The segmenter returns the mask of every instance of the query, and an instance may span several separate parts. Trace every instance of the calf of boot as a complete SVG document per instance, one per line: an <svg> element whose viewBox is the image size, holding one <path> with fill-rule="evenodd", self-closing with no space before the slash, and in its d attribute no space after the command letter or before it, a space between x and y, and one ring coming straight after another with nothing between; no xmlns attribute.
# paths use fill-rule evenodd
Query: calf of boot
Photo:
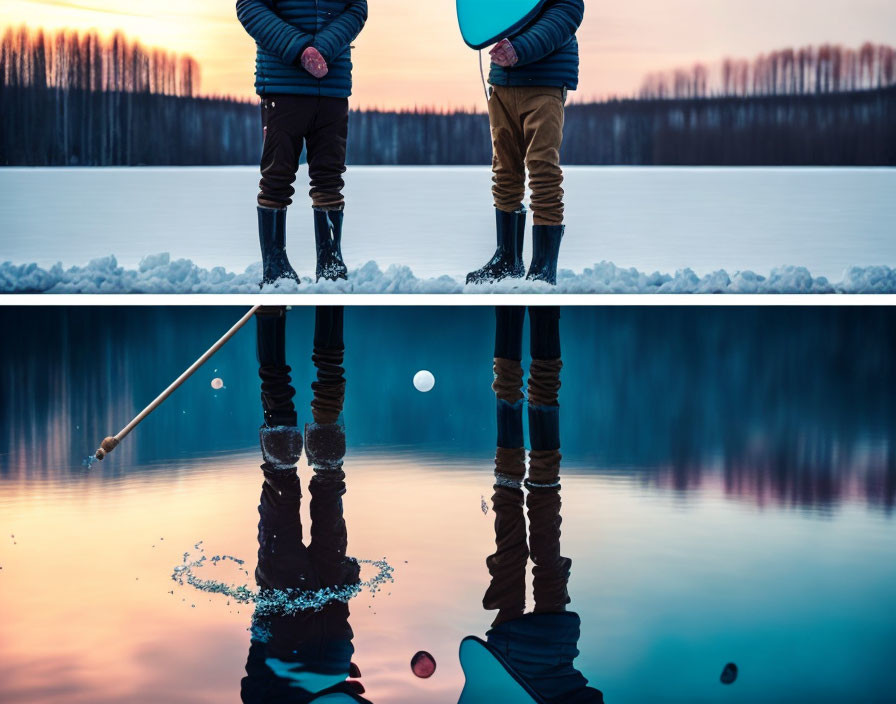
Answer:
<svg viewBox="0 0 896 704"><path fill-rule="evenodd" d="M468 274L466 278L466 284L472 284L501 281L505 278L523 278L525 269L522 259L523 234L525 229L526 209L521 205L518 210L511 212L501 210L496 208L496 234L497 246L492 258L482 267Z"/></svg>
<svg viewBox="0 0 896 704"><path fill-rule="evenodd" d="M543 281L552 285L556 285L557 265L560 245L564 232L564 225L533 225L533 255L529 270L526 276L527 280Z"/></svg>
<svg viewBox="0 0 896 704"><path fill-rule="evenodd" d="M282 278L297 282L301 281L290 263L285 250L286 242L286 209L277 209L258 206L257 210L260 247L262 256L262 279L258 287L274 283Z"/></svg>
<svg viewBox="0 0 896 704"><path fill-rule="evenodd" d="M347 268L343 260L341 250L341 242L344 214L344 210L324 210L316 208L313 210L314 216L315 240L317 256L316 277L318 281L322 278L328 280L347 279Z"/></svg>

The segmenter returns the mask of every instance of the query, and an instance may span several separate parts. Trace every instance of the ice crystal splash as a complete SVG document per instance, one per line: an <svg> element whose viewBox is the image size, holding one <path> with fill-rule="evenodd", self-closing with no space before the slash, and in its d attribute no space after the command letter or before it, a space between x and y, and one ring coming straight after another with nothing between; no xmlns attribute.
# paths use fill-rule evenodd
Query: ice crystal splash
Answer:
<svg viewBox="0 0 896 704"><path fill-rule="evenodd" d="M346 603L365 590L375 595L386 582L394 582L393 573L394 569L384 558L380 560L355 560L361 565L371 565L377 572L369 579L337 587L327 587L316 590L305 590L296 588L256 590L246 584L236 585L213 579L206 579L197 575L198 571L208 564L215 566L222 562L234 563L246 577L250 574L243 566L246 561L230 555L207 556L202 546L203 540L194 544L195 556L189 551L184 553L182 563L174 567L171 579L181 585L187 584L203 592L221 594L241 604L255 603L255 616L289 615L306 610L320 610L329 603L339 601Z"/></svg>
<svg viewBox="0 0 896 704"><path fill-rule="evenodd" d="M99 461L95 455L88 455L80 464L85 468L90 469Z"/></svg>

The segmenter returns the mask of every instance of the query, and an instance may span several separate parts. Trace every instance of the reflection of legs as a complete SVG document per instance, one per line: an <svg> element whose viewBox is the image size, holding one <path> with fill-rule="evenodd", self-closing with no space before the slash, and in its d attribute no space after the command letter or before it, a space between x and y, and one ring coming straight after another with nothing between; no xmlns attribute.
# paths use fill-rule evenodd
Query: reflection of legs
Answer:
<svg viewBox="0 0 896 704"><path fill-rule="evenodd" d="M343 408L345 388L343 326L344 309L340 307L322 306L316 309L315 318L314 349L312 359L317 370L317 380L312 383L313 399L311 404L314 422L306 426L306 445L308 457L314 471L309 488L311 495L311 541L309 548L323 586L332 586L358 580L359 566L357 562L346 558L347 538L341 497L345 494L345 475L342 468L345 451L344 427L338 422Z"/></svg>
<svg viewBox="0 0 896 704"><path fill-rule="evenodd" d="M257 356L261 381L261 397L264 414L265 425L269 427L280 426L295 426L298 421L292 400L295 392L291 385L290 368L286 363L285 350L285 307L264 306L256 313L257 337Z"/></svg>
<svg viewBox="0 0 896 704"><path fill-rule="evenodd" d="M571 560L560 555L560 518L559 474L560 464L559 411L558 394L560 383L559 373L561 368L559 330L559 309L555 307L531 307L530 312L531 344L532 360L528 384L530 439L530 461L529 474L526 484L528 491L529 541L533 564L534 611L562 611L569 602L567 587Z"/></svg>
<svg viewBox="0 0 896 704"><path fill-rule="evenodd" d="M355 582L359 579L360 565L354 560L346 557L347 543L347 532L344 518L342 496L346 493L345 473L340 469L334 471L316 472L310 481L309 490L311 497L310 511L311 519L311 541L308 549L320 579L321 586L336 586Z"/></svg>
<svg viewBox="0 0 896 704"><path fill-rule="evenodd" d="M492 578L483 600L485 609L499 609L495 624L521 615L525 607L525 572L528 556L521 484L525 471L525 449L523 445L522 410L522 373L521 366L522 328L525 309L521 307L498 307L496 311L496 328L494 365L495 379L493 386L497 402L497 447L495 465L495 483L492 503L495 516L495 529L496 551L485 560Z"/></svg>
<svg viewBox="0 0 896 704"><path fill-rule="evenodd" d="M265 588L279 588L305 586L303 580L307 570L307 558L302 541L302 528L299 516L301 493L296 467L301 451L301 436L296 427L296 415L292 400L295 392L291 385L290 368L285 361L285 309L281 307L263 307L256 313L257 331L257 351L262 391L261 396L265 422L260 431L264 479L259 506L258 542L259 546L256 576L259 585Z"/></svg>
<svg viewBox="0 0 896 704"><path fill-rule="evenodd" d="M317 371L317 381L312 383L313 397L311 405L314 422L320 424L336 423L343 407L345 388L344 368L342 366L344 358L343 323L344 311L343 307L327 306L316 307L315 320L314 349L312 359Z"/></svg>
<svg viewBox="0 0 896 704"><path fill-rule="evenodd" d="M496 396L497 409L497 435L496 478L500 484L505 480L512 486L518 487L525 473L525 453L523 440L522 407L523 402L521 357L522 353L522 331L525 309L521 307L496 307L496 329L494 359L494 371L495 379L492 386Z"/></svg>

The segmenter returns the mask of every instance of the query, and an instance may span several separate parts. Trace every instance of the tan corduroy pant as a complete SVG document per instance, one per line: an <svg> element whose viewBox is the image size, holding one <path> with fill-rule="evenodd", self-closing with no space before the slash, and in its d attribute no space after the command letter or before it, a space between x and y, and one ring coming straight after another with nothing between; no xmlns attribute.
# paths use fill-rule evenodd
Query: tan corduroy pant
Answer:
<svg viewBox="0 0 896 704"><path fill-rule="evenodd" d="M564 118L564 89L557 87L518 86L493 86L489 101L489 116L493 146L493 192L495 208L510 212L517 210L521 205L525 192L525 177L528 169L531 194L530 207L535 225L558 225L563 223L563 174L560 165L560 151Z"/></svg>

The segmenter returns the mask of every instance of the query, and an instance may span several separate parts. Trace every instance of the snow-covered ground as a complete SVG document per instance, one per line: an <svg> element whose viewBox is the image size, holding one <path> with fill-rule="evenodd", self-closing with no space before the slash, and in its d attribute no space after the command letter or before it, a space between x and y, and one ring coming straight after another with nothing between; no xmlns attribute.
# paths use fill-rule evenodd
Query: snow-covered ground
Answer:
<svg viewBox="0 0 896 704"><path fill-rule="evenodd" d="M559 292L896 292L896 169L640 168L567 167L566 172L567 233L561 250ZM211 168L0 169L0 291L101 292L255 292L259 269L254 199L258 177L255 167ZM494 219L490 196L490 171L484 167L351 167L346 175L347 208L343 252L352 274L347 282L285 286L277 291L429 292L440 293L549 290L547 286L516 282L475 288L462 285L465 273L483 263L494 249ZM296 202L289 212L287 242L291 260L303 278L313 274L314 249L304 166L299 175ZM527 234L526 260L531 243Z"/></svg>

